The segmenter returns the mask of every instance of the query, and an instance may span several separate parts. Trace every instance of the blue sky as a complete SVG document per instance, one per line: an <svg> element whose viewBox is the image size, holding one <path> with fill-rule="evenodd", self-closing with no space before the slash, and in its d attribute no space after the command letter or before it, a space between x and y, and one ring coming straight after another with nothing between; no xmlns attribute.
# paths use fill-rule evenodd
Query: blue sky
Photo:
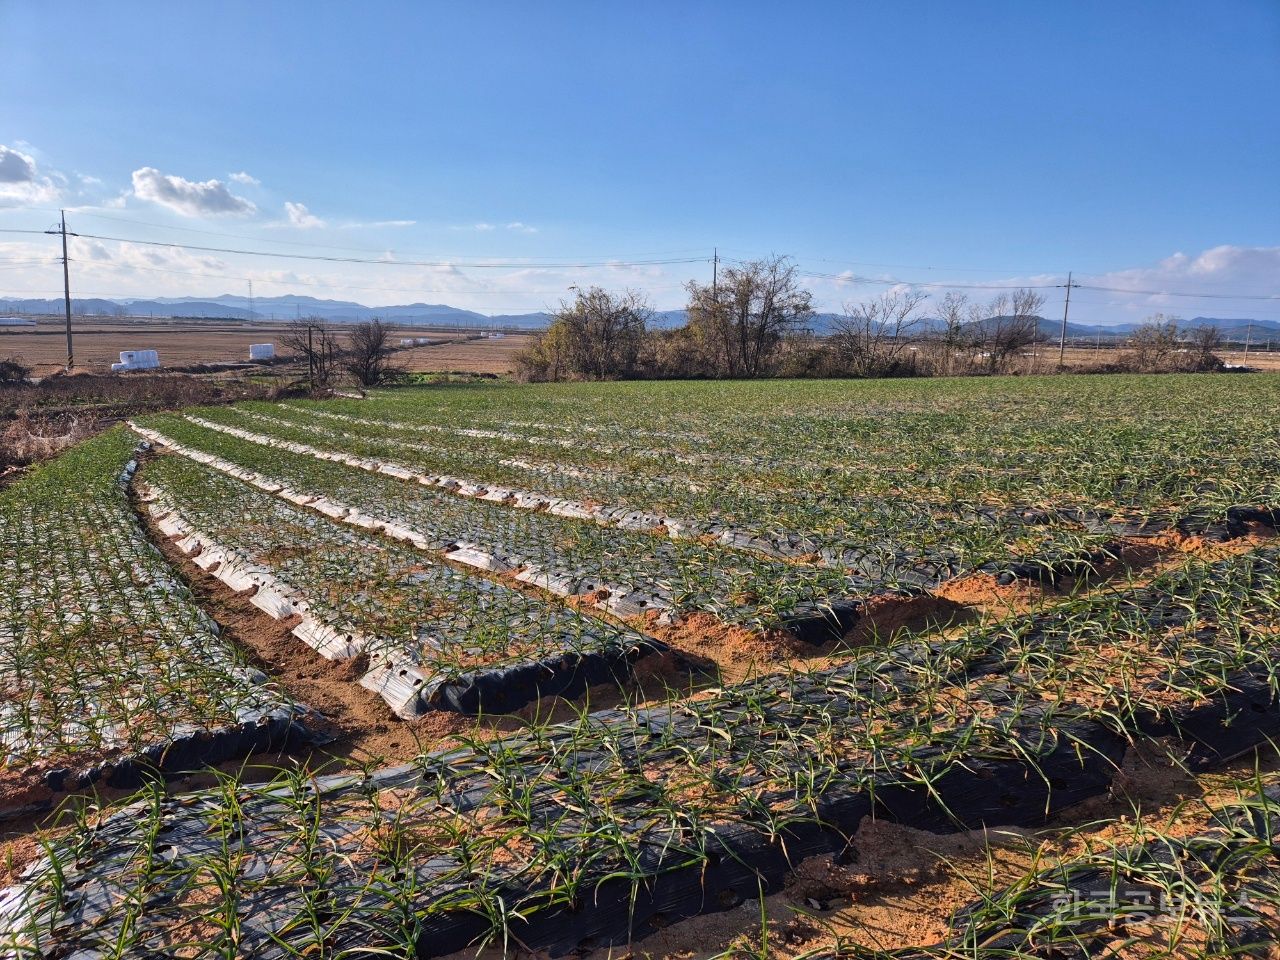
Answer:
<svg viewBox="0 0 1280 960"><path fill-rule="evenodd" d="M425 300L496 312L543 308L581 281L648 289L657 307L680 306L682 281L709 272L705 264L624 265L642 259L793 253L807 271L844 279L809 278L821 303L834 307L884 289L851 278L967 283L1050 282L1070 269L1106 287L1261 295L1280 292L1280 4L1274 0L1220 2L622 3L76 3L0 2L0 228L43 228L63 205L78 232L205 245L403 259L528 261L523 269L338 265L80 240L73 254L84 293L127 296L239 293L250 276L259 295L297 292L383 303ZM1079 291L1072 308L1080 321L1120 321L1157 309L1179 313L1280 318L1280 302L1176 299ZM58 276L40 237L0 233L0 294L49 290ZM536 262L624 260L622 265L543 269Z"/></svg>

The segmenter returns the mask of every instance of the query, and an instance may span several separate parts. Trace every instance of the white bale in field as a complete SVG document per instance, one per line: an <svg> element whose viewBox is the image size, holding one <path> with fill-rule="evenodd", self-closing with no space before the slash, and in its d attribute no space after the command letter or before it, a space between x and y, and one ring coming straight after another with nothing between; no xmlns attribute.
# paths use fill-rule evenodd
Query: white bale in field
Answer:
<svg viewBox="0 0 1280 960"><path fill-rule="evenodd" d="M262 344L251 344L249 348L249 357L250 361L261 361L274 359L275 355L274 343L264 343Z"/></svg>
<svg viewBox="0 0 1280 960"><path fill-rule="evenodd" d="M112 372L117 372L131 370L154 369L159 367L158 351L152 349L144 350L128 350L119 352L120 361L111 365Z"/></svg>

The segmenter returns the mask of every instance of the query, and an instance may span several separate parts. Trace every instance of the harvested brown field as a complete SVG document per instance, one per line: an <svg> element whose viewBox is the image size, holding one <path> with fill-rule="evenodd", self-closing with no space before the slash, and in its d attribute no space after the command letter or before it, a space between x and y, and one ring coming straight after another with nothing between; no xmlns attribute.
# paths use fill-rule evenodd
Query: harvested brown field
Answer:
<svg viewBox="0 0 1280 960"><path fill-rule="evenodd" d="M278 343L288 330L286 323L172 319L118 320L113 318L73 317L73 333L77 367L92 372L108 372L123 350L156 349L164 368L173 369L216 364L248 363L250 344L261 343ZM437 342L429 346L396 349L395 362L409 372L460 372L507 375L515 371L514 356L529 343L531 334L513 333L498 339L471 339L467 331L409 326L394 328L392 342L397 344L401 337L428 337ZM16 355L32 366L36 375L47 375L63 368L66 360L65 324L59 319L41 319L35 328L0 329L0 358Z"/></svg>

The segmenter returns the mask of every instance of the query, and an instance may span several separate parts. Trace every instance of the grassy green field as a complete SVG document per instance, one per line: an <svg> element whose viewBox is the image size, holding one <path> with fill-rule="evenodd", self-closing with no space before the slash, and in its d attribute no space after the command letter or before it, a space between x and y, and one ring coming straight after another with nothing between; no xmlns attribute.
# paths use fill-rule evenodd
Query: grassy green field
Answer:
<svg viewBox="0 0 1280 960"><path fill-rule="evenodd" d="M5 664L0 812L16 886L0 894L0 950L16 956L434 956L476 947L587 953L636 940L635 951L851 956L1239 956L1278 933L1273 740L1280 732L1280 375L423 386L374 391L367 399L253 402L137 417L0 492L0 656ZM922 864L911 883L864 852L859 881L842 881L883 822ZM1179 901L1156 918L1133 919L1152 896ZM694 917L724 912L714 933Z"/></svg>

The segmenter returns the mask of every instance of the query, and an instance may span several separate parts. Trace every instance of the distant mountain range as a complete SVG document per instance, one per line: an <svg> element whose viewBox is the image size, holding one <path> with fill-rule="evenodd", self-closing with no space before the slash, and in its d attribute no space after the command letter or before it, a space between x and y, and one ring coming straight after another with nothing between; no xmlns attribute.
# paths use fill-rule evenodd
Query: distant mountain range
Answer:
<svg viewBox="0 0 1280 960"><path fill-rule="evenodd" d="M280 321L312 316L335 322L356 322L378 317L401 324L448 326L507 326L536 327L546 325L546 315L540 313L493 317L448 305L420 303L372 308L355 302L292 295L254 298L251 314L248 298L242 295L222 295L209 298L162 298L125 300L72 298L73 312L87 316L180 317L188 318ZM62 299L0 299L0 311L27 314L34 313L57 314L63 311Z"/></svg>
<svg viewBox="0 0 1280 960"><path fill-rule="evenodd" d="M377 317L402 325L521 329L538 329L546 326L551 316L546 312L490 315L442 304L419 303L371 307L356 302L324 299L300 295L254 298L252 318L258 321L286 321L298 316L316 316L332 322L356 322ZM112 317L170 317L248 320L251 315L247 296L229 294L208 298L162 298L127 300L73 298L73 312L78 315ZM1213 326L1228 340L1280 338L1280 322L1242 318L1215 318L1198 316L1181 322L1182 327ZM0 299L0 314L60 314L64 308L62 299ZM1138 327L1137 323L1099 325L1068 323L1067 336L1074 339L1124 336ZM676 328L687 322L686 310L655 311L651 325L661 328ZM830 313L815 314L810 326L818 334L830 333L839 315ZM1061 321L1038 317L1040 337L1051 340L1060 336ZM936 332L942 323L929 317L917 329Z"/></svg>

